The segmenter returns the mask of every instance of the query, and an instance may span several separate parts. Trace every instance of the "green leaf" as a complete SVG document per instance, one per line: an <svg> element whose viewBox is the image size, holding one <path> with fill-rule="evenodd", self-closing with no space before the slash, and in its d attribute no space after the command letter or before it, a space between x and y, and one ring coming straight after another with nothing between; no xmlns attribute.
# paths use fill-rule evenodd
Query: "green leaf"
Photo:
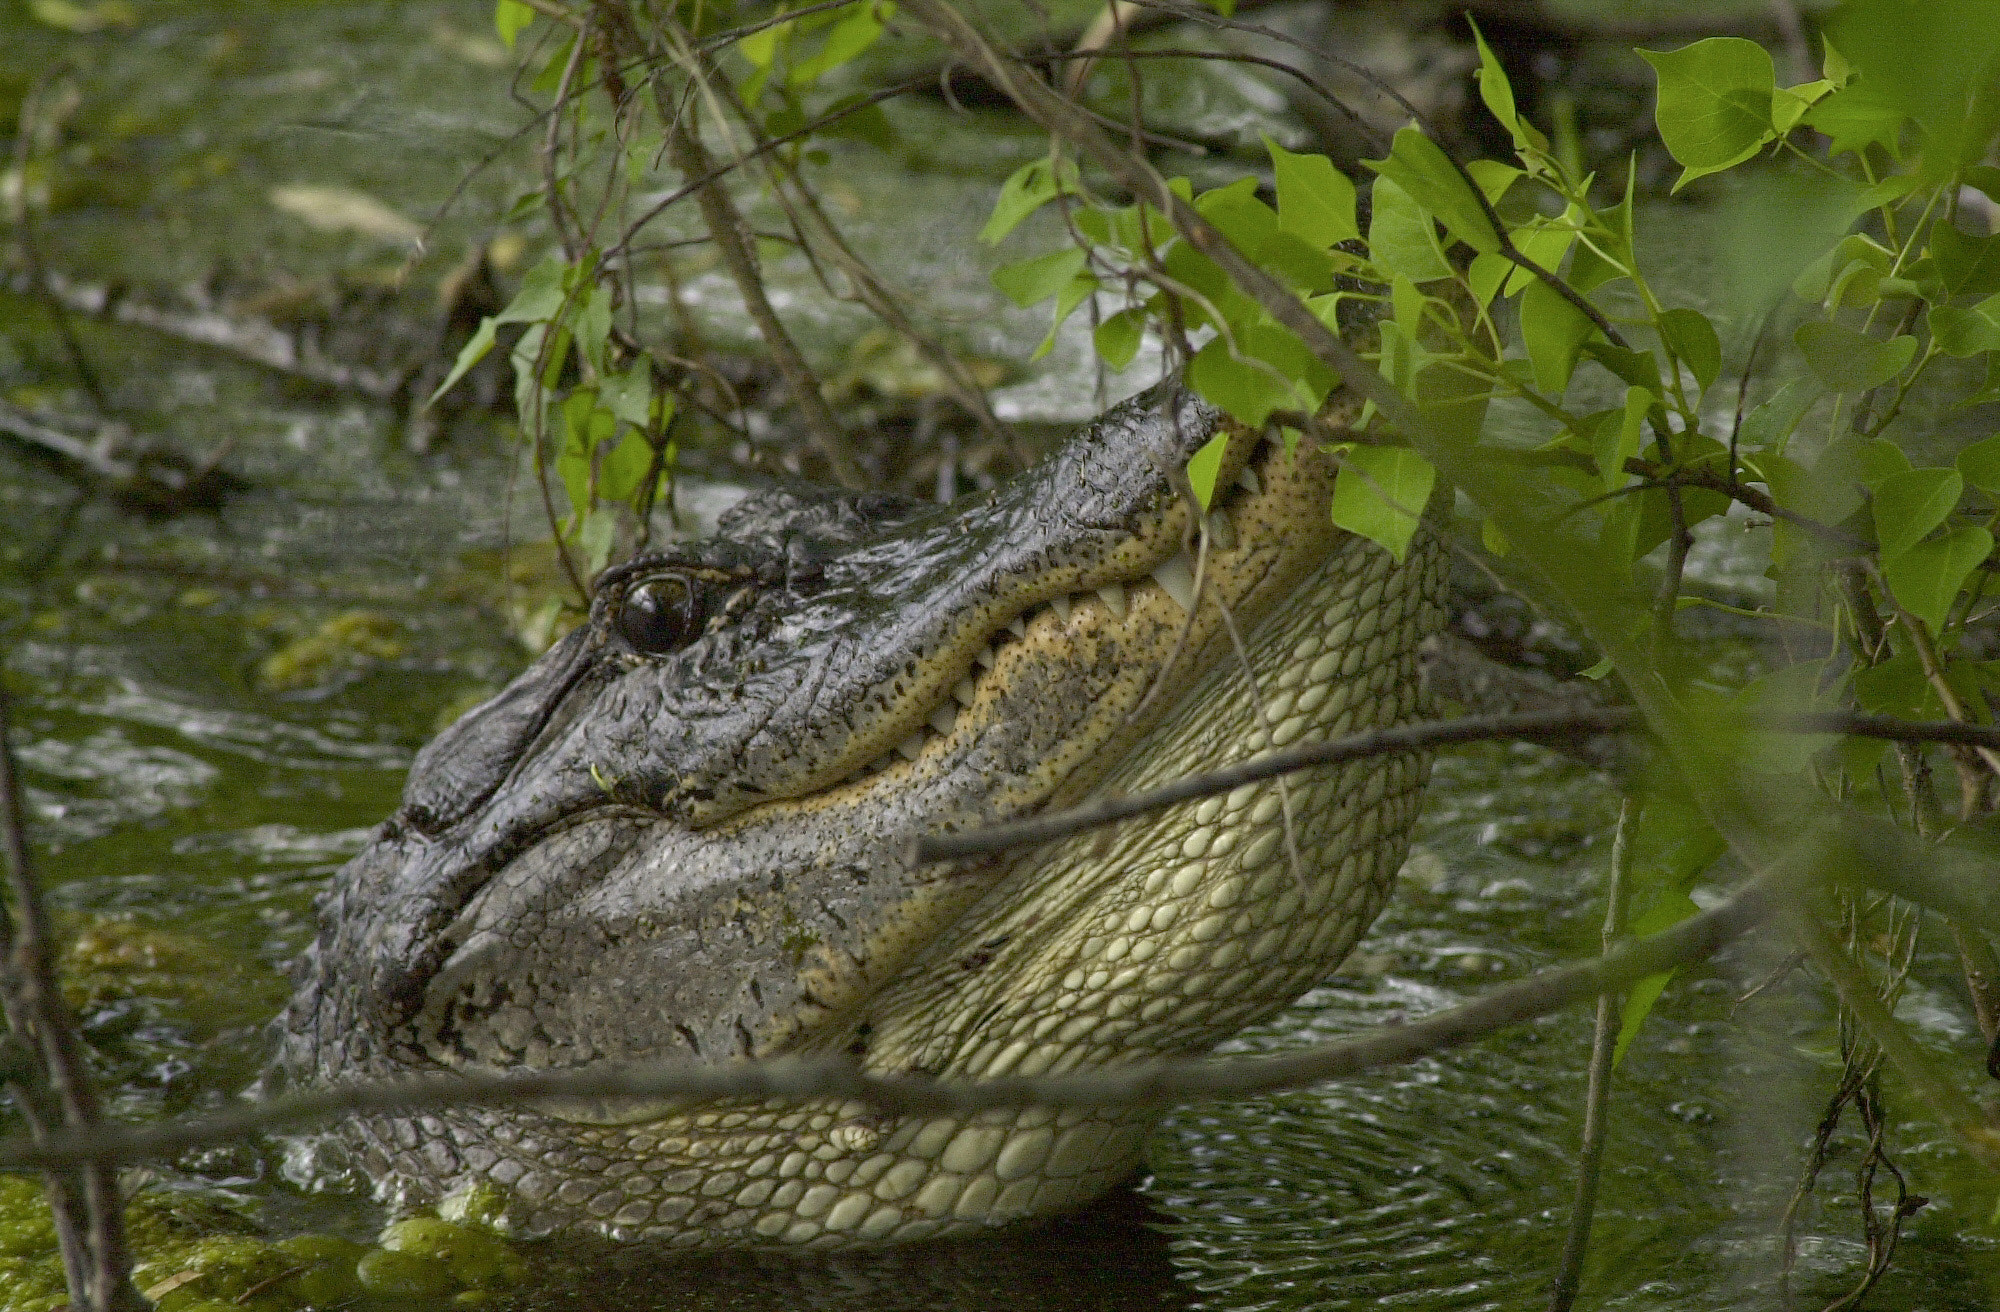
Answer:
<svg viewBox="0 0 2000 1312"><path fill-rule="evenodd" d="M1720 370L1721 352L1718 334L1707 317L1692 308L1675 308L1662 312L1659 324L1660 332L1668 347L1693 373L1700 389L1705 392L1713 383Z"/></svg>
<svg viewBox="0 0 2000 1312"><path fill-rule="evenodd" d="M1188 370L1189 383L1201 396L1228 411L1236 419L1253 427L1263 424L1274 408L1316 410L1338 380L1333 373L1317 360L1295 335L1273 323L1239 326L1234 337L1242 358L1232 355L1228 338L1217 337L1198 351Z"/></svg>
<svg viewBox="0 0 2000 1312"><path fill-rule="evenodd" d="M1738 433L1739 445L1746 448L1781 451L1813 401L1822 393L1815 383L1806 379L1793 379L1747 414Z"/></svg>
<svg viewBox="0 0 2000 1312"><path fill-rule="evenodd" d="M1279 230L1278 214L1256 197L1257 178L1247 177L1204 193L1194 201L1194 208L1244 254L1250 255Z"/></svg>
<svg viewBox="0 0 2000 1312"><path fill-rule="evenodd" d="M1352 181L1323 155L1293 154L1267 137L1263 138L1274 168L1280 229L1322 249L1360 237L1356 219L1356 190Z"/></svg>
<svg viewBox="0 0 2000 1312"><path fill-rule="evenodd" d="M1524 170L1497 160L1485 159L1474 159L1466 163L1466 170L1480 191L1489 202L1497 206L1516 181L1528 175Z"/></svg>
<svg viewBox="0 0 2000 1312"><path fill-rule="evenodd" d="M1521 253L1543 269L1556 271L1577 237L1576 229L1568 223L1551 223L1543 221L1544 225L1524 233L1519 231L1514 234L1515 244ZM1517 294L1531 281L1536 280L1537 275L1517 265L1512 265L1513 271L1506 284L1503 294L1510 296Z"/></svg>
<svg viewBox="0 0 2000 1312"><path fill-rule="evenodd" d="M1390 551L1399 562L1403 560L1434 486L1437 471L1425 457L1410 448L1341 444L1341 466L1337 476L1331 511L1333 524L1370 539Z"/></svg>
<svg viewBox="0 0 2000 1312"><path fill-rule="evenodd" d="M1468 267L1467 280L1472 294L1480 306L1488 305L1504 284L1511 284L1514 280L1513 275L1519 272L1518 267L1501 254L1489 253L1475 256Z"/></svg>
<svg viewBox="0 0 2000 1312"><path fill-rule="evenodd" d="M1946 295L2000 293L2000 234L1984 235L1969 235L1948 224L1940 222L1932 228L1930 252L1935 260L1938 274Z"/></svg>
<svg viewBox="0 0 2000 1312"><path fill-rule="evenodd" d="M1884 578L1897 602L1936 632L1943 626L1951 605L1966 580L1992 553L1995 539L1982 527L1963 527L1932 541L1921 542L1894 556L1885 555L1881 566Z"/></svg>
<svg viewBox="0 0 2000 1312"><path fill-rule="evenodd" d="M1775 304L1801 273L1841 240L1860 212L1861 187L1849 180L1818 175L1751 175L1745 178L1740 189L1719 205L1720 280L1729 306L1742 320L1755 320Z"/></svg>
<svg viewBox="0 0 2000 1312"><path fill-rule="evenodd" d="M1772 124L1777 134L1782 135L1799 122L1809 108L1833 89L1833 83L1826 80L1818 80L1775 91L1772 104Z"/></svg>
<svg viewBox="0 0 2000 1312"><path fill-rule="evenodd" d="M1128 367L1142 343L1146 320L1144 312L1138 309L1128 309L1112 315L1101 321L1094 333L1095 348L1100 358L1115 371L1121 371Z"/></svg>
<svg viewBox="0 0 2000 1312"><path fill-rule="evenodd" d="M1574 289L1585 294L1603 284L1629 276L1636 263L1633 252L1633 222L1636 181L1636 154L1630 164L1624 193L1619 205L1606 209L1589 211L1573 203L1564 216L1565 223L1588 224L1594 230L1590 242L1579 240L1567 280Z"/></svg>
<svg viewBox="0 0 2000 1312"><path fill-rule="evenodd" d="M1856 703L1866 712L1915 719L1931 718L1933 713L1942 709L1918 656L1913 652L1902 652L1873 666L1857 671L1852 682Z"/></svg>
<svg viewBox="0 0 2000 1312"><path fill-rule="evenodd" d="M991 276L992 284L1017 305L1026 308L1063 292L1083 269L1087 256L1082 249L1071 248L1015 262L995 270Z"/></svg>
<svg viewBox="0 0 2000 1312"><path fill-rule="evenodd" d="M626 370L605 376L601 388L600 403L621 421L641 429L650 426L654 398L652 372L649 364L642 360Z"/></svg>
<svg viewBox="0 0 2000 1312"><path fill-rule="evenodd" d="M1656 356L1652 351L1635 351L1617 347L1600 339L1585 342L1580 349L1580 354L1596 361L1627 384L1656 391L1661 387L1660 371Z"/></svg>
<svg viewBox="0 0 2000 1312"><path fill-rule="evenodd" d="M1645 387L1634 386L1627 389L1624 405L1617 424L1604 424L1599 428L1597 457L1602 488L1607 492L1623 487L1630 477L1624 467L1625 460L1637 455L1642 444L1644 418L1648 410L1660 399Z"/></svg>
<svg viewBox="0 0 2000 1312"><path fill-rule="evenodd" d="M1987 492L2000 492L2000 433L1965 447L1959 452L1955 461L1955 467L1968 484Z"/></svg>
<svg viewBox="0 0 2000 1312"><path fill-rule="evenodd" d="M1916 338L1906 335L1883 342L1834 322L1814 321L1801 325L1793 337L1815 377L1832 391L1865 391L1896 377L1911 361L1917 350Z"/></svg>
<svg viewBox="0 0 2000 1312"><path fill-rule="evenodd" d="M1877 103L1900 110L1918 121L1932 140L1955 156L1969 121L1968 100L1993 86L2000 49L2000 27L1992 0L1924 0L1917 6L1906 0L1851 0L1830 16L1826 30L1858 73L1853 91L1865 89Z"/></svg>
<svg viewBox="0 0 2000 1312"><path fill-rule="evenodd" d="M1928 327L1939 350L1945 354L1962 358L1988 351L2000 350L2000 292L1971 307L1935 306L1928 310Z"/></svg>
<svg viewBox="0 0 2000 1312"><path fill-rule="evenodd" d="M1900 553L1915 545L1946 520L1963 493L1964 479L1955 469L1919 468L1891 475L1874 488L1872 506L1880 552L1884 559Z"/></svg>
<svg viewBox="0 0 2000 1312"><path fill-rule="evenodd" d="M498 321L491 317L485 317L481 322L473 335L461 349L448 375L425 402L426 406L433 405L488 354L494 346Z"/></svg>
<svg viewBox="0 0 2000 1312"><path fill-rule="evenodd" d="M1401 273L1419 283L1450 277L1453 269L1441 251L1432 221L1409 194L1387 176L1377 178L1372 190L1372 211L1367 243L1373 260L1392 273Z"/></svg>
<svg viewBox="0 0 2000 1312"><path fill-rule="evenodd" d="M1340 270L1326 250L1307 242L1291 232L1282 229L1273 233L1251 253L1253 261L1260 266L1277 274L1294 287L1309 292L1328 291L1337 285Z"/></svg>
<svg viewBox="0 0 2000 1312"><path fill-rule="evenodd" d="M851 60L874 43L884 30L881 10L893 11L893 7L866 0L856 5L835 23L817 54L793 66L789 80L796 89L809 86L829 71Z"/></svg>
<svg viewBox="0 0 2000 1312"><path fill-rule="evenodd" d="M1900 158L1899 139L1907 117L1903 110L1886 100L1873 85L1850 84L1818 101L1803 117L1804 124L1829 138L1828 153L1834 155L1845 153L1862 154L1868 147L1879 145L1893 157Z"/></svg>
<svg viewBox="0 0 2000 1312"><path fill-rule="evenodd" d="M1547 152L1548 140L1532 124L1519 117L1511 86L1501 65L1486 41L1477 24L1467 17L1473 29L1480 58L1480 67L1474 74L1479 86L1482 101L1493 116L1511 135L1517 151L1537 150Z"/></svg>
<svg viewBox="0 0 2000 1312"><path fill-rule="evenodd" d="M1075 164L1065 158L1053 160L1045 157L1030 162L1015 171L1003 184L992 213L977 236L983 244L997 244L1044 204L1061 194L1077 194L1078 178Z"/></svg>
<svg viewBox="0 0 2000 1312"><path fill-rule="evenodd" d="M1693 179L1734 166L1748 158L1773 137L1772 108L1776 85L1772 57L1760 44L1740 38L1719 37L1701 40L1674 52L1637 51L1655 69L1658 83L1656 121L1664 144L1685 170L1674 186L1676 191Z"/></svg>
<svg viewBox="0 0 2000 1312"><path fill-rule="evenodd" d="M510 50L514 49L518 35L532 23L536 15L534 9L518 0L497 0L494 19L496 30L504 45Z"/></svg>
<svg viewBox="0 0 2000 1312"><path fill-rule="evenodd" d="M1100 286L1098 279L1087 271L1078 274L1059 290L1050 330L1031 357L1031 361L1039 360L1046 356L1053 347L1060 327L1083 301Z"/></svg>
<svg viewBox="0 0 2000 1312"><path fill-rule="evenodd" d="M601 459L599 467L598 493L601 500L610 503L631 501L639 491L653 460L653 449L640 432L627 427L622 438Z"/></svg>
<svg viewBox="0 0 2000 1312"><path fill-rule="evenodd" d="M1614 1067L1621 1063L1631 1043L1668 985L1679 971L1675 970L1644 977L1634 984L1627 995L1621 1014L1621 1025L1614 1045L1613 1056ZM1688 900L1689 914L1693 914L1694 904Z"/></svg>
<svg viewBox="0 0 2000 1312"><path fill-rule="evenodd" d="M1520 304L1521 334L1532 364L1536 386L1553 397L1560 397L1567 387L1575 366L1579 348L1596 330L1590 319L1552 288L1538 280L1523 292Z"/></svg>
<svg viewBox="0 0 2000 1312"><path fill-rule="evenodd" d="M1404 127L1396 132L1388 158L1361 162L1394 182L1454 236L1481 254L1500 249L1500 238L1478 194L1441 148L1415 127Z"/></svg>
<svg viewBox="0 0 2000 1312"><path fill-rule="evenodd" d="M1186 469L1190 485L1203 514L1207 513L1212 500L1222 458L1228 446L1228 433L1216 434L1189 459Z"/></svg>

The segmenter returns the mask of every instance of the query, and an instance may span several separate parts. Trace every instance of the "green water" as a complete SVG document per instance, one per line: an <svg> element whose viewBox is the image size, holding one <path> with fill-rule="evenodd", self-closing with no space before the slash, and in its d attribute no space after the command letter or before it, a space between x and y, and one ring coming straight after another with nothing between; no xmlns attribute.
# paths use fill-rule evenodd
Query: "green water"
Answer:
<svg viewBox="0 0 2000 1312"><path fill-rule="evenodd" d="M136 1119L226 1106L256 1078L290 958L310 936L313 894L395 803L410 756L442 722L521 668L499 554L537 530L510 452L487 424L460 424L428 455L410 453L393 408L140 328L82 321L77 328L125 417L196 452L230 441L229 465L249 486L218 511L154 523L88 498L34 459L0 445L0 636L42 871L73 947L67 959L96 1072L116 1116ZM386 1306L552 1308L1537 1308L1545 1301L1572 1189L1588 1019L1579 1012L1524 1026L1484 1045L1328 1088L1177 1112L1155 1138L1137 1189L1054 1226L973 1243L805 1260L758 1255L676 1258L577 1240L520 1246L522 1283L452 1301L480 1278ZM83 283L124 283L161 303L221 310L334 305L382 328L371 350L419 340L437 283L525 184L527 162L510 155L474 178L405 286L386 285L405 248L353 228L322 230L272 200L279 187L346 188L419 223L523 120L506 96L487 4L152 5L93 35L70 34L17 10L0 17L0 104L14 104L44 69L70 70L78 103L45 171L53 206L38 235L47 262ZM1778 1225L1837 1066L1830 1014L1797 974L1738 1004L1778 961L1750 944L1677 981L1621 1069L1583 1307L1655 1309L1777 1307ZM1602 779L1537 749L1489 748L1443 759L1399 897L1347 969L1233 1048L1276 1050L1427 1012L1591 948L1616 797ZM844 150L827 183L860 249L924 295L935 328L966 353L1022 361L1046 323L997 304L963 246L1000 178L1034 142L990 115L965 126L934 105L901 111L906 145L894 155ZM140 1230L146 1243L234 1271L235 1285L186 1284L172 1301L239 1293L340 1240L372 1245L388 1217L362 1193L286 1176L282 1141L207 1148L150 1168ZM1868 1307L1938 1311L1989 1308L2000 1297L1999 1192L1891 1088L1889 1141L1924 1206ZM1864 1260L1851 1180L1858 1140L1850 1125L1804 1217L1794 1285L1800 1307L1822 1307L1855 1282ZM74 412L86 408L62 345L31 300L0 296L0 399ZM1974 1070L1978 1041L1942 945L1925 940L1902 1016L1958 1070ZM1095 387L1070 337L1039 373L1016 369L999 394L1003 414L1053 422L1088 411ZM803 265L778 263L773 276L815 359L838 374L864 321L813 294ZM0 1198L0 1307L23 1306L47 1257L18 1189ZM714 341L740 341L744 328L713 271L689 270L688 296ZM1253 139L1259 116L1211 88L1186 113ZM1700 216L1659 211L1661 241L1699 277ZM1730 542L1716 541L1712 576L1755 580ZM713 510L727 489L695 483L688 504Z"/></svg>

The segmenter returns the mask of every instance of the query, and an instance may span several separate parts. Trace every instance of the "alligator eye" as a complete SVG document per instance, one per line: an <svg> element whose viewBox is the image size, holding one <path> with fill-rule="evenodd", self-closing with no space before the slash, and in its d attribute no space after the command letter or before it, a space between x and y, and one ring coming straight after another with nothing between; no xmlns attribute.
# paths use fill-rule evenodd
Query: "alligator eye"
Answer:
<svg viewBox="0 0 2000 1312"><path fill-rule="evenodd" d="M634 650L644 654L662 655L678 650L700 634L702 623L694 589L689 580L672 575L648 580L627 593L620 608L616 624L621 635Z"/></svg>

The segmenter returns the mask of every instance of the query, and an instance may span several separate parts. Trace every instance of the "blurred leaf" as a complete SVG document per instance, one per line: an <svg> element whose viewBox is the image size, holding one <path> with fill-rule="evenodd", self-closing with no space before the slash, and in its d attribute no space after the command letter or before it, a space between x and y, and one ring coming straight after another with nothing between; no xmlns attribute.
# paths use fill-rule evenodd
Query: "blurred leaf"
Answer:
<svg viewBox="0 0 2000 1312"><path fill-rule="evenodd" d="M1014 172L1003 184L992 213L977 237L984 244L996 244L1044 204L1061 194L1076 194L1079 177L1074 164L1066 158L1053 161L1046 157L1031 161Z"/></svg>
<svg viewBox="0 0 2000 1312"><path fill-rule="evenodd" d="M1739 446L1749 448L1782 449L1812 403L1822 392L1813 380L1798 378L1789 382L1747 414L1738 433Z"/></svg>
<svg viewBox="0 0 2000 1312"><path fill-rule="evenodd" d="M995 270L991 276L991 283L1018 306L1025 308L1057 295L1074 280L1086 262L1086 252L1075 247L1015 262Z"/></svg>
<svg viewBox="0 0 2000 1312"><path fill-rule="evenodd" d="M1933 227L1930 237L1930 252L1936 263L1937 272L1946 295L2000 293L2000 234L1980 235L1966 234L1950 224L1940 222Z"/></svg>
<svg viewBox="0 0 2000 1312"><path fill-rule="evenodd" d="M498 35L509 51L514 49L518 35L532 23L536 15L534 9L518 0L497 0L494 21Z"/></svg>
<svg viewBox="0 0 2000 1312"><path fill-rule="evenodd" d="M1928 327L1939 350L1947 355L1964 358L1988 351L2000 350L2000 292L1971 307L1934 306L1927 312Z"/></svg>
<svg viewBox="0 0 2000 1312"><path fill-rule="evenodd" d="M1094 345L1099 357L1116 372L1128 367L1142 343L1146 319L1143 311L1135 308L1121 311L1106 318L1098 326L1094 334Z"/></svg>
<svg viewBox="0 0 2000 1312"><path fill-rule="evenodd" d="M1719 206L1721 284L1731 308L1744 320L1755 319L1775 304L1799 274L1841 239L1861 211L1861 186L1845 179L1818 175L1752 175Z"/></svg>
<svg viewBox="0 0 2000 1312"><path fill-rule="evenodd" d="M2000 17L1992 0L1924 0L1920 6L1905 0L1849 0L1828 18L1827 33L1859 75L1850 91L1864 91L1872 103L1906 113L1922 125L1933 147L1943 149L1945 157L1932 161L1934 175L1969 149L1983 152L1986 142L1968 114L1968 103L1978 92L1990 93L1996 82L1996 61L2000 59Z"/></svg>
<svg viewBox="0 0 2000 1312"><path fill-rule="evenodd" d="M1917 349L1916 338L1906 335L1883 342L1834 322L1815 321L1802 324L1793 337L1815 377L1832 391L1865 391L1896 377L1912 361Z"/></svg>
<svg viewBox="0 0 2000 1312"><path fill-rule="evenodd" d="M1988 492L2000 492L2000 433L1965 447L1959 452L1954 465L1968 484Z"/></svg>

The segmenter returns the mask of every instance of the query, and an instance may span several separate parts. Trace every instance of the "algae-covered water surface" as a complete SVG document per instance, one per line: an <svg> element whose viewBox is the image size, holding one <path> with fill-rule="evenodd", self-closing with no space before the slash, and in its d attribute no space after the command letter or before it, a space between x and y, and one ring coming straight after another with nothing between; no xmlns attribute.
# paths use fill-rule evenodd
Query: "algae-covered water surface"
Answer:
<svg viewBox="0 0 2000 1312"><path fill-rule="evenodd" d="M510 60L482 0L393 4L35 0L0 14L0 121L12 114L22 140L0 191L36 216L0 303L0 402L25 415L103 417L225 467L236 481L215 506L149 519L21 444L0 444L0 669L12 698L36 856L61 928L61 970L111 1115L135 1120L229 1106L256 1083L319 887L395 806L411 756L433 733L515 674L549 633L547 524L511 429L475 412L414 433L394 369L434 344L455 281L476 264L504 287L545 237L531 221L498 221L536 181L530 115L508 95ZM1153 1138L1143 1179L1076 1218L975 1242L831 1256L678 1255L581 1239L527 1241L506 1231L504 1196L477 1194L407 1216L354 1180L312 1177L283 1138L215 1145L127 1173L138 1283L163 1309L424 1308L1537 1308L1545 1302L1573 1191L1589 1019L1574 1012L1520 1026L1493 1040L1339 1085L1175 1111ZM1584 1306L1648 1309L1779 1307L1784 1215L1839 1062L1833 1013L1778 949L1745 945L1677 978L1620 1068ZM1444 757L1396 901L1342 972L1228 1049L1269 1052L1427 1013L1594 948L1617 791L1602 775L1538 748L1491 746ZM822 180L857 249L920 295L927 328L991 374L997 411L1043 441L1098 402L1078 326L1030 371L1046 321L996 298L971 240L1001 178L1041 148L1032 133L989 108L923 99L892 111L896 149L841 148ZM1898 1251L1869 1307L1961 1312L2000 1301L2000 1188L1891 1089L1888 1138L1915 1194ZM771 285L813 359L847 399L903 425L935 383L868 334L857 309L819 294L807 264L772 251ZM1850 1180L1861 1143L1850 1127L1796 1217L1790 1297L1819 1308L1855 1285L1869 1258ZM0 1309L53 1309L65 1299L38 1181L0 1176ZM1221 153L1263 131L1305 131L1268 95L1218 75L1159 112ZM1923 939L1899 1015L1961 1068L1979 1039L1942 944ZM674 296L720 351L750 341L741 308L719 271L692 255L635 288L654 313ZM752 422L770 448L690 451L676 509L696 527L791 449ZM1690 286L1703 278L1701 212L1656 205L1651 230ZM902 490L947 495L1005 473L1006 459L955 464L931 454ZM1702 547L1719 590L1762 585L1739 521ZM1428 50L1371 12L1353 36L1416 69Z"/></svg>

